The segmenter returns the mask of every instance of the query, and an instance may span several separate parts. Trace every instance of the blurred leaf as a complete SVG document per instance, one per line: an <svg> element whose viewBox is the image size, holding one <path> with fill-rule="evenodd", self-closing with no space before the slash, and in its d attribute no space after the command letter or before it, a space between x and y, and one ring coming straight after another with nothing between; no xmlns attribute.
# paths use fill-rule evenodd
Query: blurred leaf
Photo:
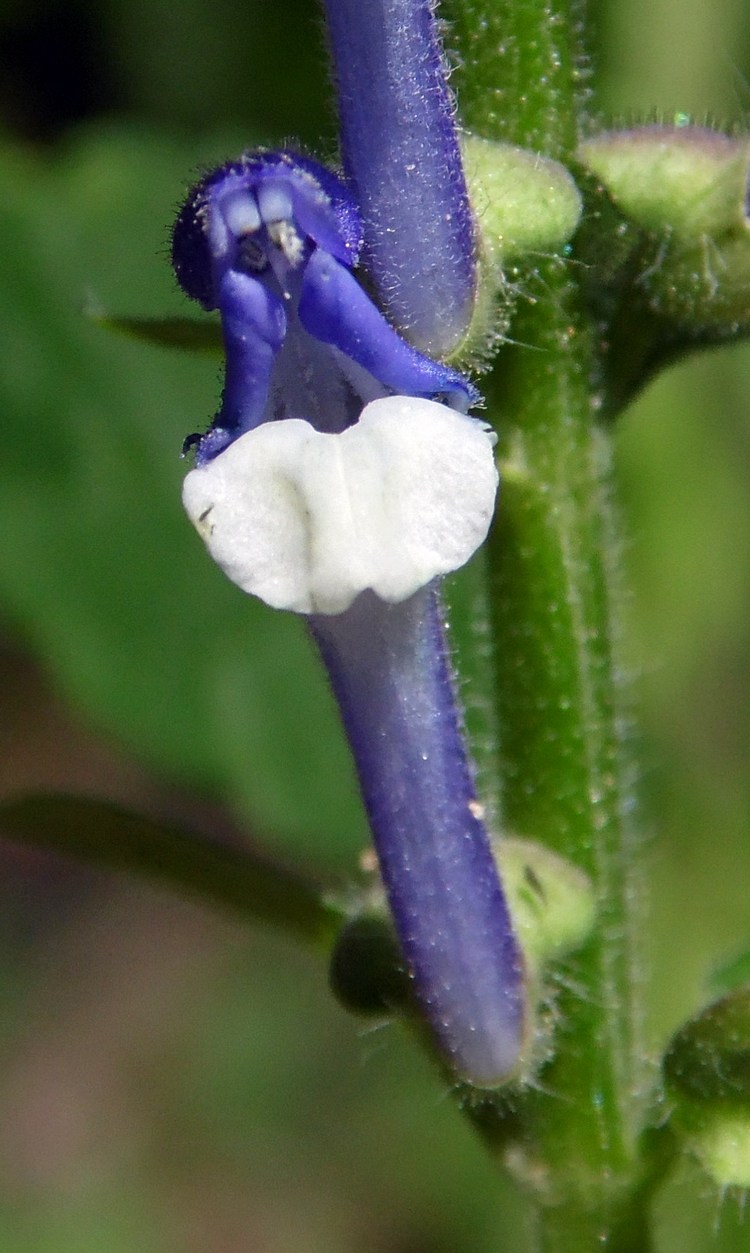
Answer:
<svg viewBox="0 0 750 1253"><path fill-rule="evenodd" d="M173 348L222 356L222 340L220 327L217 323L187 318L149 318L123 317L86 311L92 321L103 328L143 342L167 348Z"/></svg>
<svg viewBox="0 0 750 1253"><path fill-rule="evenodd" d="M28 846L75 857L101 868L124 871L163 881L169 886L253 918L292 931L308 941L319 942L329 939L339 918L337 911L323 902L322 889L293 872L258 855L255 851L220 843L204 833L185 830L94 798L66 796L32 796L0 805L0 831L4 837Z"/></svg>
<svg viewBox="0 0 750 1253"><path fill-rule="evenodd" d="M117 62L119 86L129 106L139 114L179 124L189 134L204 125L207 117L252 128L255 135L245 137L245 145L261 140L274 143L295 135L306 145L316 143L323 132L330 129L323 37L317 6L306 0L287 0L280 6L257 0L181 0L179 6L164 0L107 0L104 19Z"/></svg>
<svg viewBox="0 0 750 1253"><path fill-rule="evenodd" d="M170 223L190 169L226 149L221 142L188 148L149 134L105 129L82 136L59 157L36 160L15 149L0 151L4 196L0 210L3 287L0 303L0 400L5 421L0 479L0 596L5 612L31 640L68 696L104 729L120 737L150 762L220 796L255 821L327 861L351 860L366 830L338 717L302 624L290 615L277 614L234 589L214 567L182 514L180 448L186 434L208 424L219 402L219 372L205 360L105 335L79 312L82 305L117 309L135 317L186 317L186 301L176 290L164 252Z"/></svg>
<svg viewBox="0 0 750 1253"><path fill-rule="evenodd" d="M712 991L717 994L728 993L732 991L741 984L750 984L750 951L747 950L716 968L712 973L710 979L710 986Z"/></svg>

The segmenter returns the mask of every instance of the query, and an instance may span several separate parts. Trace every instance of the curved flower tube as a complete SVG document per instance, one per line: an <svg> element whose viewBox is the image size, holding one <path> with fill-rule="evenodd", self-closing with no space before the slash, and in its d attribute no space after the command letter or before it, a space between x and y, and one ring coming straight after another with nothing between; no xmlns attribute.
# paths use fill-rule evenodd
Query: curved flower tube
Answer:
<svg viewBox="0 0 750 1253"><path fill-rule="evenodd" d="M465 748L452 670L443 632L443 612L438 589L432 584L398 605L389 604L372 593L364 593L343 615L312 617L311 626L330 676L357 765L363 794L376 844L380 867L396 929L422 1010L453 1073L477 1086L492 1087L507 1079L517 1065L524 1024L521 959L484 827Z"/></svg>
<svg viewBox="0 0 750 1253"><path fill-rule="evenodd" d="M362 243L358 217L344 184L308 159L261 151L210 174L191 194L176 224L173 246L176 273L187 293L221 314L227 361L222 406L206 435L190 437L197 465L185 478L184 505L212 554L232 580L271 605L305 614L330 675L353 752L397 931L414 989L439 1048L455 1075L478 1085L497 1085L517 1064L524 1024L522 963L475 796L443 633L437 577L464 564L487 535L497 487L491 432L465 412L477 395L461 374L422 355L397 336L352 272Z"/></svg>
<svg viewBox="0 0 750 1253"><path fill-rule="evenodd" d="M466 188L445 61L438 36L434 0L324 0L341 121L341 143L344 166L356 194L365 225L364 258L380 302L401 332L414 344L433 355L445 355L458 346L468 330L474 302L476 277L474 225Z"/></svg>

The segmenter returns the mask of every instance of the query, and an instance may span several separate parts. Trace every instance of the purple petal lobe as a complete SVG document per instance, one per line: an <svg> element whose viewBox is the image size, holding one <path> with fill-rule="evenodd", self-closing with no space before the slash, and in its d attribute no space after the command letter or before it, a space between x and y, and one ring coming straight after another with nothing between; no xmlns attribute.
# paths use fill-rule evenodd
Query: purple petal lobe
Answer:
<svg viewBox="0 0 750 1253"><path fill-rule="evenodd" d="M402 339L385 320L353 276L341 263L321 250L316 250L306 268L298 310L301 324L317 338L336 347L386 386L401 394L428 397L443 393L452 405L465 411L477 395L460 374L416 351Z"/></svg>
<svg viewBox="0 0 750 1253"><path fill-rule="evenodd" d="M283 343L286 330L286 319L282 303L260 283L246 274L229 269L221 281L219 302L222 314L222 326L226 351L226 369L221 418L221 428L234 434L252 429L263 421L267 394L275 359Z"/></svg>

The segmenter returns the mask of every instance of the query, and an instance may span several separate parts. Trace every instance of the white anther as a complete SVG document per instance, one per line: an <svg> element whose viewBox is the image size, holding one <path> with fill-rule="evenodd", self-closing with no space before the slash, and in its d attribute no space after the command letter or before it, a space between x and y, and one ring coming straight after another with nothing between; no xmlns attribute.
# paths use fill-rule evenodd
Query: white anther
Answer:
<svg viewBox="0 0 750 1253"><path fill-rule="evenodd" d="M395 396L368 404L356 425L337 435L320 433L300 419L269 422L240 437L212 461L186 475L183 494L185 508L212 555L231 580L274 607L305 613L341 613L368 587L388 603L404 600L433 578L461 567L485 539L493 511L497 484L491 436L484 425L435 402Z"/></svg>
<svg viewBox="0 0 750 1253"><path fill-rule="evenodd" d="M222 212L229 232L236 238L255 233L261 227L261 218L257 202L254 197L246 192L239 192L232 196L225 197L222 201Z"/></svg>
<svg viewBox="0 0 750 1253"><path fill-rule="evenodd" d="M286 185L281 182L268 181L259 183L256 188L256 195L262 221L267 226L275 222L285 221L293 218L293 205L291 195Z"/></svg>

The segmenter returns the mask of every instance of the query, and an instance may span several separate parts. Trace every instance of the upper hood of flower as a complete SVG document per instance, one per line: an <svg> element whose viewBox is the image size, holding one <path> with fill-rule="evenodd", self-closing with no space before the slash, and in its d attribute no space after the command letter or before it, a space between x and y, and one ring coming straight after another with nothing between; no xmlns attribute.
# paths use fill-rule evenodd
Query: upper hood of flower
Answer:
<svg viewBox="0 0 750 1253"><path fill-rule="evenodd" d="M208 310L218 308L217 272L230 266L245 267L240 254L243 240L282 220L293 222L299 237L308 239L350 267L356 264L361 250L363 234L361 221L350 192L339 177L312 159L284 150L277 152L257 150L245 154L209 173L192 189L177 218L172 236L172 258L176 276L184 291Z"/></svg>
<svg viewBox="0 0 750 1253"><path fill-rule="evenodd" d="M172 248L176 276L187 293L207 308L219 308L228 360L222 406L207 435L195 438L198 464L210 460L241 435L267 421L289 418L303 419L322 432L342 431L357 421L365 403L397 394L440 400L465 413L477 392L460 373L427 357L406 343L380 312L353 271L362 241L359 218L347 186L334 174L307 158L263 151L251 153L207 176L192 190L176 222Z"/></svg>

